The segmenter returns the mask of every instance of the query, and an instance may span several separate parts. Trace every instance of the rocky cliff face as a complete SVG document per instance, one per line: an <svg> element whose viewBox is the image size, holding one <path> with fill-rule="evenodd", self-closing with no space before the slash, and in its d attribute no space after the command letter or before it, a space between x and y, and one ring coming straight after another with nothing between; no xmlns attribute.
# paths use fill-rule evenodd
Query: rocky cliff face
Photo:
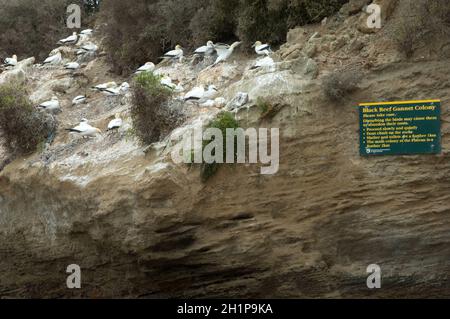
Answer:
<svg viewBox="0 0 450 319"><path fill-rule="evenodd" d="M220 83L221 94L229 101L239 92L249 92L250 103L235 113L242 127L280 127L280 169L276 175L261 175L258 165L225 165L206 184L200 181L198 168L172 162L170 152L179 140L177 132L163 142L145 148L125 133L126 126L121 132L89 140L77 139L61 131L54 142L41 153L13 160L0 174L0 296L11 297L430 297L449 297L450 245L450 165L448 159L449 140L450 64L448 58L420 55L406 62L381 33L365 34L356 30L361 14L331 18L325 25L292 30L287 44L278 51L276 67L257 71L247 70L253 60L240 60L200 73L191 66L164 67L160 70L185 83ZM404 156L360 158L358 151L358 102L368 101L441 98L443 154L434 156ZM73 118L88 117L98 126L104 126L117 111L127 114L129 100L92 96L88 106L69 107L70 97L109 77L105 63L100 56L74 77L61 70L34 68L24 71L34 100L38 101L51 92L57 92L67 105L58 117L61 129L73 123ZM341 103L332 103L324 98L321 88L323 76L342 65L358 65L364 76L358 90ZM383 288L375 291L366 288L366 267L374 263L382 266ZM273 119L260 119L261 112L254 104L261 95L283 106ZM82 268L82 290L66 289L66 266L77 263ZM187 125L213 117L217 110L194 110Z"/></svg>

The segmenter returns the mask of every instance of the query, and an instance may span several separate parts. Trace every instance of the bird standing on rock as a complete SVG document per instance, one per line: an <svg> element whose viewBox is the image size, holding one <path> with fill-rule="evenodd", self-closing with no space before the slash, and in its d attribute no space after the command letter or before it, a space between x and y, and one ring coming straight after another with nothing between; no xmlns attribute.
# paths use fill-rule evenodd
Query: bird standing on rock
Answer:
<svg viewBox="0 0 450 319"><path fill-rule="evenodd" d="M272 51L269 44L262 44L262 42L260 41L256 41L252 47L255 48L255 52L259 55L269 55L273 52Z"/></svg>
<svg viewBox="0 0 450 319"><path fill-rule="evenodd" d="M76 44L78 40L78 37L77 32L72 32L74 33L70 36L66 38L59 41L58 43L61 44L68 45L72 44Z"/></svg>
<svg viewBox="0 0 450 319"><path fill-rule="evenodd" d="M136 70L135 74L139 74L145 72L153 72L155 69L155 64L151 62L146 62L145 64L140 67Z"/></svg>
<svg viewBox="0 0 450 319"><path fill-rule="evenodd" d="M208 41L206 45L198 48L194 51L194 54L208 56L213 55L216 51L214 44L212 41Z"/></svg>
<svg viewBox="0 0 450 319"><path fill-rule="evenodd" d="M161 58L165 60L179 60L179 62L182 62L184 54L182 47L180 45L176 45L175 49L167 52Z"/></svg>
<svg viewBox="0 0 450 319"><path fill-rule="evenodd" d="M228 59L232 54L235 48L241 44L241 42L234 42L231 46L222 44L217 44L214 46L216 51L217 51L218 56L216 60L213 65L214 66L221 62L228 60Z"/></svg>
<svg viewBox="0 0 450 319"><path fill-rule="evenodd" d="M92 137L96 135L97 134L101 134L102 132L101 130L88 124L87 120L84 121L82 120L79 125L78 125L73 128L67 129L65 130L74 133L76 133L83 137Z"/></svg>
<svg viewBox="0 0 450 319"><path fill-rule="evenodd" d="M44 60L43 65L47 64L52 65L56 65L61 63L62 59L61 53L58 49L55 54L50 56Z"/></svg>

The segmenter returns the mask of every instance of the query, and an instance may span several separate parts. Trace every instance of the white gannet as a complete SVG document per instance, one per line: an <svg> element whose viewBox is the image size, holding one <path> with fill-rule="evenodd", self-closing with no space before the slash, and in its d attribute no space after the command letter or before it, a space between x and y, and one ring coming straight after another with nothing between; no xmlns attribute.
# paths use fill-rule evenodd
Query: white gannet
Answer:
<svg viewBox="0 0 450 319"><path fill-rule="evenodd" d="M184 101L195 101L197 102L201 100L205 93L203 86L198 86L200 87L195 87L185 94L184 99Z"/></svg>
<svg viewBox="0 0 450 319"><path fill-rule="evenodd" d="M91 52L92 53L96 52L98 50L98 46L96 44L90 43L88 43L84 45L78 50L76 54L79 55L80 55Z"/></svg>
<svg viewBox="0 0 450 319"><path fill-rule="evenodd" d="M214 46L217 52L218 57L213 65L217 65L219 63L223 61L226 61L231 55L236 47L242 43L240 42L235 42L230 46L222 44L217 44Z"/></svg>
<svg viewBox="0 0 450 319"><path fill-rule="evenodd" d="M272 51L269 44L262 44L262 42L260 41L256 41L252 47L253 48L255 48L255 52L259 55L271 55L269 54L273 52Z"/></svg>
<svg viewBox="0 0 450 319"><path fill-rule="evenodd" d="M51 111L55 110L60 109L60 106L58 98L55 96L53 96L50 101L46 101L42 103L37 106L39 108L47 111Z"/></svg>
<svg viewBox="0 0 450 319"><path fill-rule="evenodd" d="M174 50L169 51L164 54L162 58L161 56L162 59L167 59L167 60L171 59L175 60L177 59L181 62L183 58L184 54L182 47L180 45L176 45Z"/></svg>
<svg viewBox="0 0 450 319"><path fill-rule="evenodd" d="M77 43L78 39L78 37L77 32L72 32L74 33L70 36L66 38L59 41L58 43L65 44L73 44Z"/></svg>
<svg viewBox="0 0 450 319"><path fill-rule="evenodd" d="M120 128L121 127L123 122L121 118L120 117L120 113L116 113L115 115L115 119L111 120L108 125L108 131Z"/></svg>
<svg viewBox="0 0 450 319"><path fill-rule="evenodd" d="M87 101L87 97L83 95L78 95L80 96L76 96L72 101L72 105L78 105L86 102Z"/></svg>
<svg viewBox="0 0 450 319"><path fill-rule="evenodd" d="M146 62L145 64L140 67L136 70L135 74L139 74L145 72L153 72L155 69L155 64L151 62Z"/></svg>
<svg viewBox="0 0 450 319"><path fill-rule="evenodd" d="M5 66L16 66L18 62L17 57L17 55L13 55L11 58L7 58L4 60Z"/></svg>
<svg viewBox="0 0 450 319"><path fill-rule="evenodd" d="M100 91L100 92L110 88L116 88L118 86L116 82L112 81L113 82L109 82L97 85L91 88L94 90Z"/></svg>
<svg viewBox="0 0 450 319"><path fill-rule="evenodd" d="M267 56L263 58L256 61L254 65L250 68L251 70L264 67L270 67L274 65L275 63L273 59L269 56Z"/></svg>
<svg viewBox="0 0 450 319"><path fill-rule="evenodd" d="M215 85L209 85L207 90L205 90L202 86L198 87L195 87L185 95L184 99L187 103L189 101L193 102L197 102L199 104L204 104L208 102L209 100L213 100L217 95L218 91Z"/></svg>
<svg viewBox="0 0 450 319"><path fill-rule="evenodd" d="M125 93L129 90L130 86L127 82L123 82L118 88L117 85L115 82L111 82L107 84L105 88L101 90L102 93L108 96L117 96Z"/></svg>
<svg viewBox="0 0 450 319"><path fill-rule="evenodd" d="M73 128L67 129L66 130L70 132L76 133L84 137L93 136L94 136L99 133L101 133L103 132L99 129L94 127L87 123L87 121L81 121L80 124Z"/></svg>
<svg viewBox="0 0 450 319"><path fill-rule="evenodd" d="M202 55L206 55L208 56L213 55L216 51L214 44L212 41L208 41L206 45L198 48L194 51L194 54Z"/></svg>
<svg viewBox="0 0 450 319"><path fill-rule="evenodd" d="M166 87L171 89L175 89L176 88L176 84L172 82L172 79L168 76L163 76L160 81L160 84Z"/></svg>
<svg viewBox="0 0 450 319"><path fill-rule="evenodd" d="M87 29L83 30L79 33L83 35L87 35L89 36L93 34L94 30L92 29Z"/></svg>
<svg viewBox="0 0 450 319"><path fill-rule="evenodd" d="M217 96L218 90L216 86L214 85L209 85L207 90L204 93L203 98L202 96L201 100L212 100Z"/></svg>
<svg viewBox="0 0 450 319"><path fill-rule="evenodd" d="M79 68L80 67L79 63L75 62L70 62L64 65L65 70L66 69L71 70L75 70Z"/></svg>
<svg viewBox="0 0 450 319"><path fill-rule="evenodd" d="M48 64L55 65L61 63L62 59L61 54L61 52L57 50L55 54L50 56L44 60L43 65Z"/></svg>

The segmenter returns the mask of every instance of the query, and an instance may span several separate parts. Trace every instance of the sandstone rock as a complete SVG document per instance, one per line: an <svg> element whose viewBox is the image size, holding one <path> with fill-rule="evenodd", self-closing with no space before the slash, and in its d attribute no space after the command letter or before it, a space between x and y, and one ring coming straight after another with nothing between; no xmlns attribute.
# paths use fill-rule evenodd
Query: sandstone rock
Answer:
<svg viewBox="0 0 450 319"><path fill-rule="evenodd" d="M304 54L308 57L311 58L315 56L317 52L317 45L315 41L311 41L307 43L303 50Z"/></svg>
<svg viewBox="0 0 450 319"><path fill-rule="evenodd" d="M363 7L371 2L371 0L350 0L349 2L343 5L340 11L342 14L347 15L353 15L360 12L363 8Z"/></svg>
<svg viewBox="0 0 450 319"><path fill-rule="evenodd" d="M238 109L247 104L249 100L249 96L248 93L242 92L238 92L234 98L226 105L227 109L231 110Z"/></svg>
<svg viewBox="0 0 450 319"><path fill-rule="evenodd" d="M0 74L0 84L2 84L14 81L21 83L23 83L26 79L31 66L32 66L36 58L32 57L18 62L18 63L15 67L8 70Z"/></svg>
<svg viewBox="0 0 450 319"><path fill-rule="evenodd" d="M298 27L290 30L289 31L287 35L287 42L290 43L294 44L295 43L301 43L301 44L307 41L307 37L308 35L307 31L303 28L302 27Z"/></svg>

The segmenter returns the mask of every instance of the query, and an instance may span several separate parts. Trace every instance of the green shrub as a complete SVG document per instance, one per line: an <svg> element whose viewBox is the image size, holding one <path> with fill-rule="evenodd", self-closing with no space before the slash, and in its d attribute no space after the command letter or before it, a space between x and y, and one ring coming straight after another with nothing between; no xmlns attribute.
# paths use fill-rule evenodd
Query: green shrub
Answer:
<svg viewBox="0 0 450 319"><path fill-rule="evenodd" d="M361 70L351 68L345 69L337 70L328 75L324 77L322 84L322 89L325 96L331 101L338 102L342 101L358 88L358 85L362 78Z"/></svg>
<svg viewBox="0 0 450 319"><path fill-rule="evenodd" d="M275 104L271 102L265 98L258 97L256 102L256 106L260 109L261 113L260 118L261 120L266 119L272 119L285 105L286 104L280 103L275 103Z"/></svg>
<svg viewBox="0 0 450 319"><path fill-rule="evenodd" d="M0 130L7 148L10 153L19 155L28 154L34 152L39 147L45 143L45 140L53 136L56 129L56 124L52 116L38 111L32 106L25 92L25 88L17 84L0 85Z"/></svg>
<svg viewBox="0 0 450 319"><path fill-rule="evenodd" d="M69 4L83 4L83 0L0 0L0 42L0 56L9 56L13 54L17 54L19 58L25 58L33 56L40 60L46 57L50 51L56 47L57 41L69 35L74 31L66 28L66 9ZM83 10L82 19L83 24L89 20Z"/></svg>
<svg viewBox="0 0 450 319"><path fill-rule="evenodd" d="M181 109L171 106L170 103L172 94L171 90L160 84L160 77L150 72L145 72L136 76L133 82L132 91L132 98L131 115L133 122L133 131L138 138L145 144L150 144L159 141L184 121L185 116Z"/></svg>
<svg viewBox="0 0 450 319"><path fill-rule="evenodd" d="M206 128L217 128L221 130L223 138L224 143L223 152L224 152L223 157L225 160L226 156L226 149L225 145L226 137L226 128L238 129L239 125L237 121L234 117L232 113L228 112L220 112L217 116ZM221 163L205 163L205 162L201 164L201 178L204 183L217 172L219 168ZM204 140L203 143L203 149L210 143L214 140ZM237 143L235 142L235 148Z"/></svg>

